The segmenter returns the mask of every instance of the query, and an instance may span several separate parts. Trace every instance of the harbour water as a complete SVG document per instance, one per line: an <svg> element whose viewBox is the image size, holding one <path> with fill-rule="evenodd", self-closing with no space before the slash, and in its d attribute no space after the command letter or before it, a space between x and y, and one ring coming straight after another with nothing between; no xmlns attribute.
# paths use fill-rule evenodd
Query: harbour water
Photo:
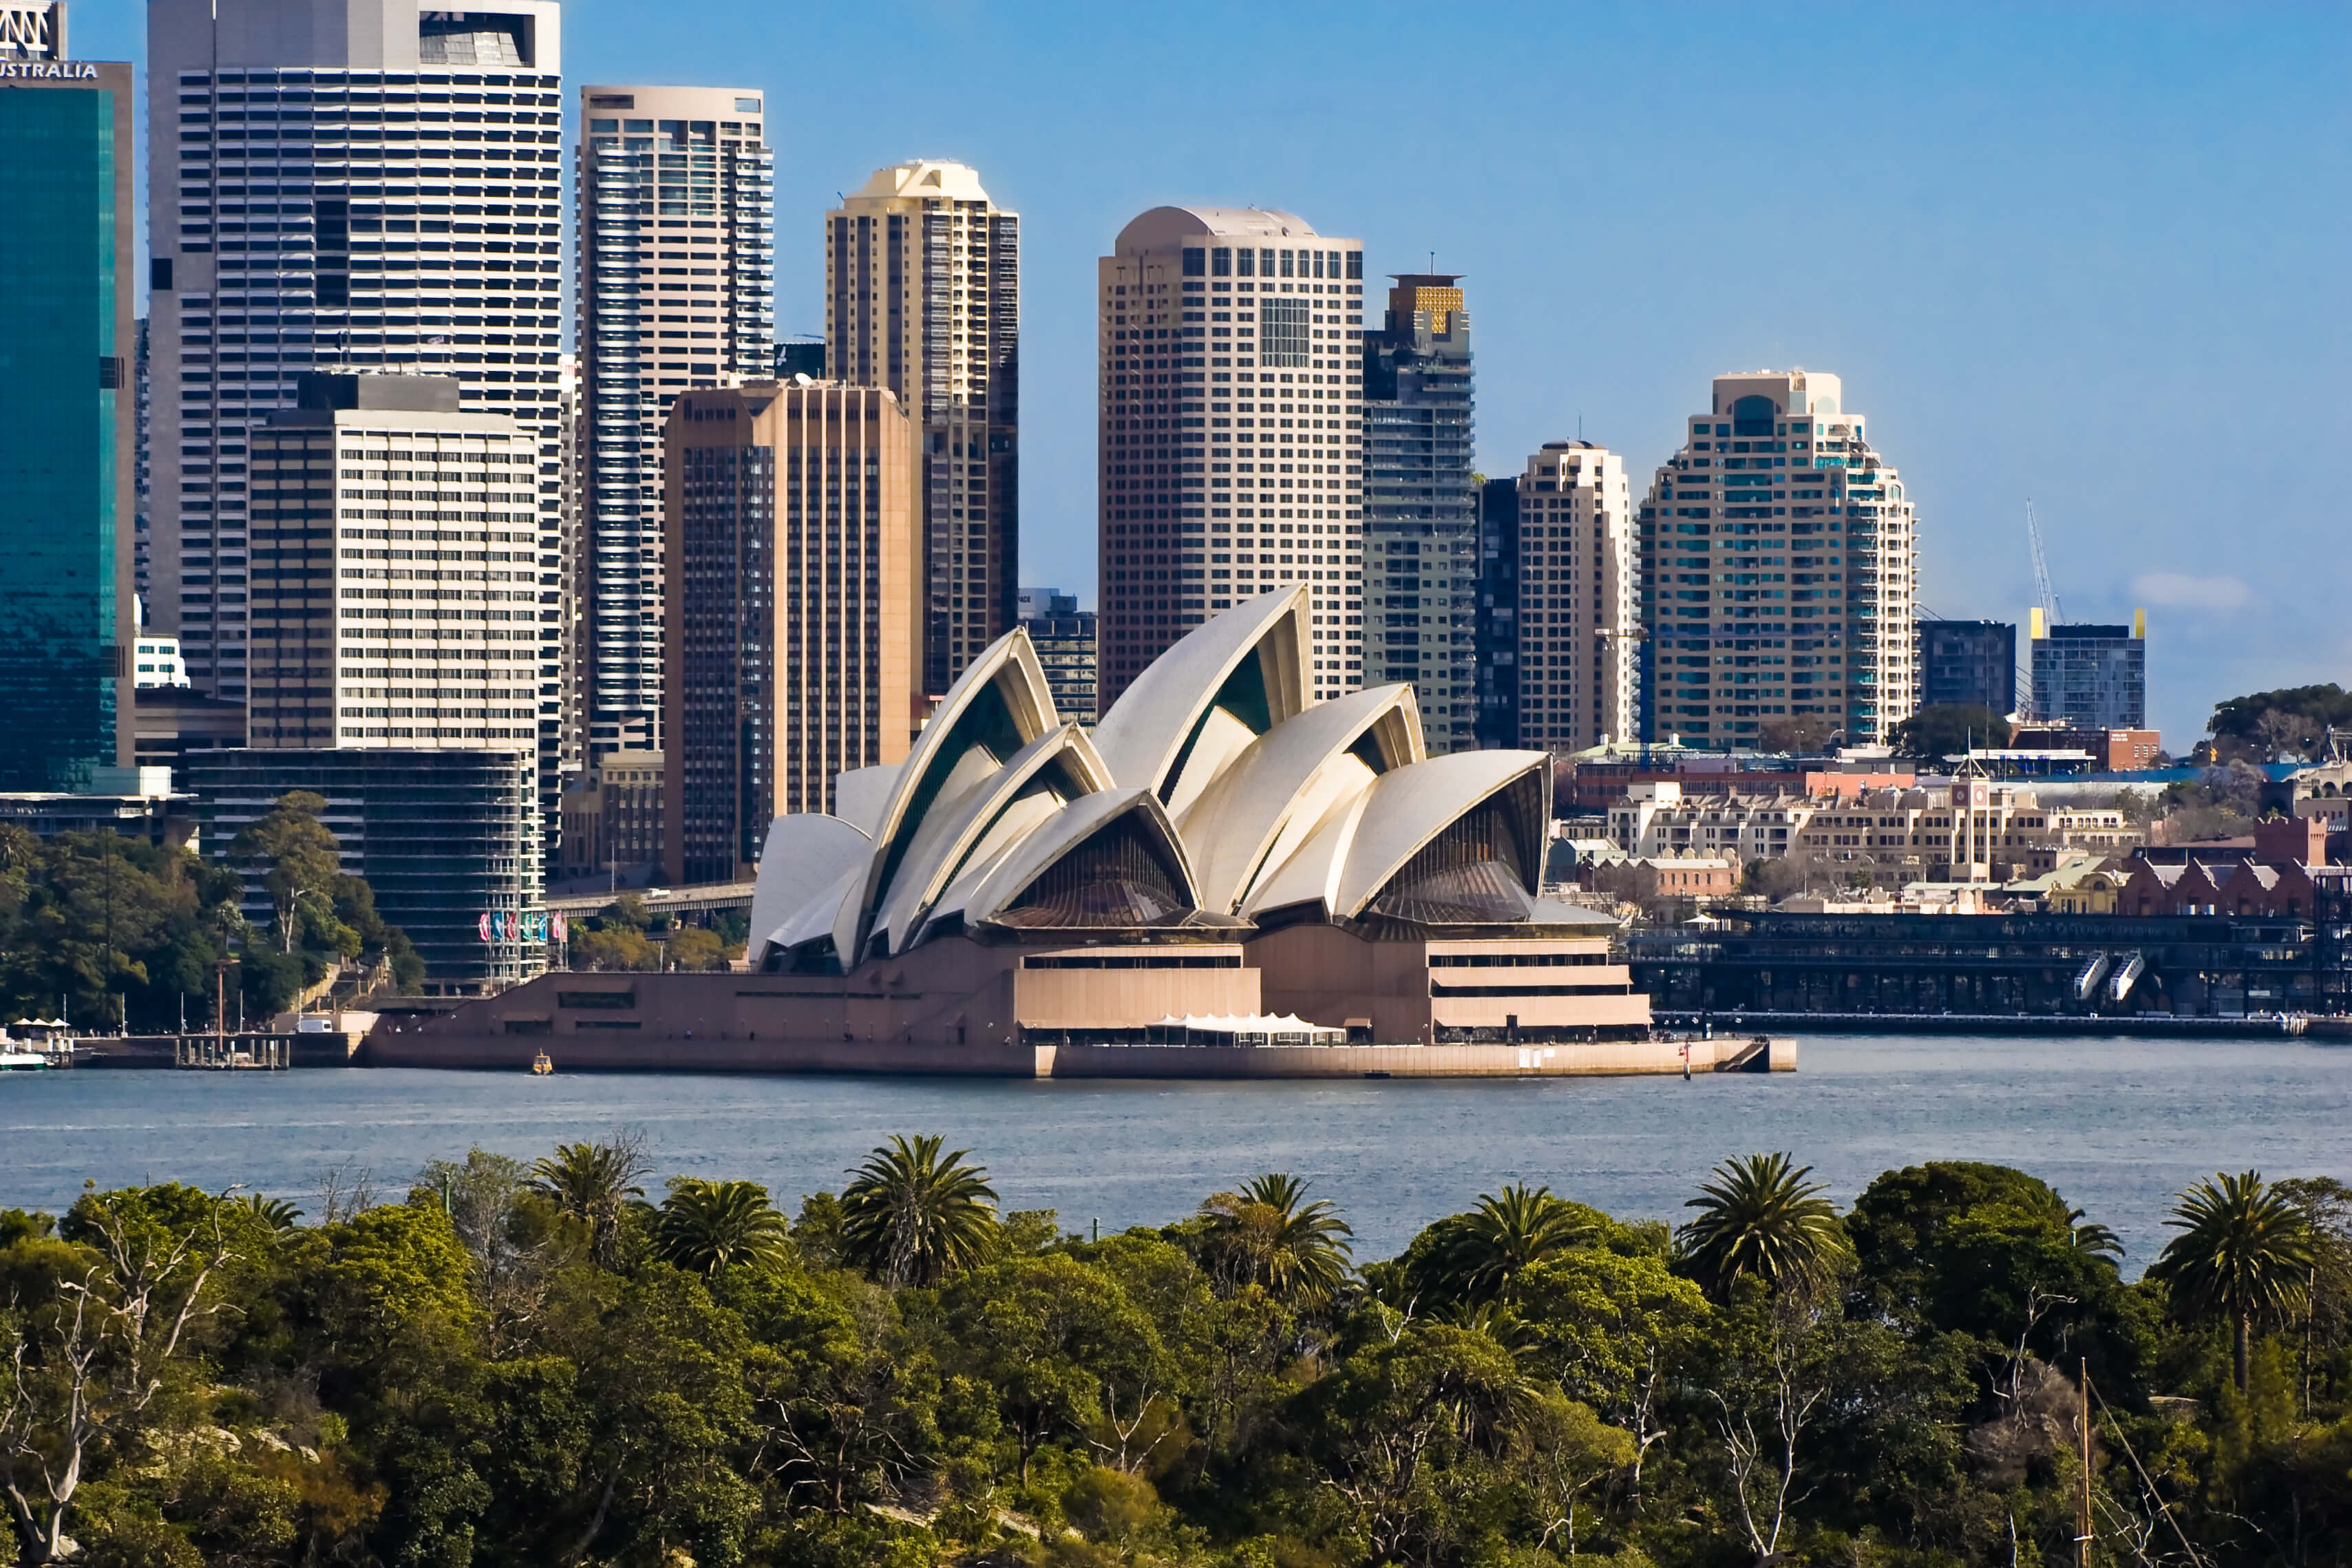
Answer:
<svg viewBox="0 0 2352 1568"><path fill-rule="evenodd" d="M1265 1170L1297 1172L1347 1211L1365 1258L1394 1253L1419 1226L1514 1180L1538 1183L1622 1216L1671 1219L1717 1161L1750 1151L1789 1150L1844 1203L1882 1170L1934 1158L1985 1159L2031 1170L2121 1235L2135 1274L2160 1249L2170 1195L2188 1181L2222 1170L2352 1177L2352 1047L2307 1041L1826 1036L1805 1037L1795 1074L1549 1080L1149 1082L471 1073L362 1069L226 1074L80 1070L0 1075L0 1205L63 1209L84 1188L172 1179L267 1192L311 1206L330 1169L369 1172L379 1193L396 1197L424 1162L479 1146L529 1160L557 1142L642 1128L661 1179L676 1174L760 1180L789 1208L809 1191L838 1188L845 1169L892 1132L939 1132L987 1166L1005 1207L1056 1209L1066 1228L1168 1223L1209 1194Z"/></svg>

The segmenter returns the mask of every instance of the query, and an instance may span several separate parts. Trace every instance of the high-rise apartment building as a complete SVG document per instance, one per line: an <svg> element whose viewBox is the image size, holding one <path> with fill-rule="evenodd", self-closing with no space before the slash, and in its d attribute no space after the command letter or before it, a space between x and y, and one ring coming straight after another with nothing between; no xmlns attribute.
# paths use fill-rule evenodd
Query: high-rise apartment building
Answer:
<svg viewBox="0 0 2352 1568"><path fill-rule="evenodd" d="M1478 710L1475 735L1480 749L1510 749L1519 745L1518 669L1519 526L1517 478L1483 479L1478 486L1478 603L1474 628Z"/></svg>
<svg viewBox="0 0 2352 1568"><path fill-rule="evenodd" d="M1581 439L1548 443L1530 458L1517 485L1518 588L1517 746L1570 752L1628 736L1633 724L1638 628L1637 558L1628 482L1622 456Z"/></svg>
<svg viewBox="0 0 2352 1568"><path fill-rule="evenodd" d="M494 750L521 753L537 772L541 730L538 437L509 415L462 412L459 384L450 378L307 374L299 379L298 407L272 413L251 430L248 744L257 749L367 748Z"/></svg>
<svg viewBox="0 0 2352 1568"><path fill-rule="evenodd" d="M1642 691L1643 735L1724 746L1757 743L1767 720L1811 714L1848 744L1883 742L1916 705L1915 647L1916 526L1899 474L1864 439L1864 418L1843 409L1840 378L1819 373L1755 371L1716 377L1710 411L1692 417L1685 447L1659 468L1640 511L1641 609L1648 659Z"/></svg>
<svg viewBox="0 0 2352 1568"><path fill-rule="evenodd" d="M1364 332L1363 526L1368 625L1363 675L1367 684L1414 683L1428 749L1433 755L1475 747L1479 682L1475 660L1480 570L1473 452L1473 391L1469 319L1457 275L1398 274L1389 294L1383 329Z"/></svg>
<svg viewBox="0 0 2352 1568"><path fill-rule="evenodd" d="M2135 611L2132 624L2046 624L2042 609L2030 613L2032 718L2043 723L2064 723L2081 730L2138 730L2146 726L2146 612Z"/></svg>
<svg viewBox="0 0 2352 1568"><path fill-rule="evenodd" d="M505 0L495 12L452 11L420 0L149 0L149 169L153 395L153 604L155 628L180 636L192 680L206 693L243 700L248 689L247 618L256 559L250 551L251 432L274 410L293 405L297 375L322 369L452 376L467 410L509 416L539 443L535 511L543 604L541 687L555 686L560 619L558 365L561 350L560 7L555 0ZM556 749L557 694L546 690L547 750Z"/></svg>
<svg viewBox="0 0 2352 1568"><path fill-rule="evenodd" d="M1098 267L1099 704L1105 711L1156 656L1216 611L1288 584L1307 583L1311 595L1311 693L1323 700L1362 686L1362 242L1320 236L1298 216L1269 208L1158 207L1130 221Z"/></svg>
<svg viewBox="0 0 2352 1568"><path fill-rule="evenodd" d="M586 741L592 755L661 746L663 431L668 407L684 389L767 378L773 351L772 153L763 136L763 93L758 89L588 85L582 89L576 173L579 350L583 387L584 664Z"/></svg>
<svg viewBox="0 0 2352 1568"><path fill-rule="evenodd" d="M1996 716L2006 716L2017 707L2017 626L2013 624L1990 621L1921 620L1917 623L1919 706L1960 705L1983 707Z"/></svg>
<svg viewBox="0 0 2352 1568"><path fill-rule="evenodd" d="M131 67L68 58L62 5L11 8L17 22L0 47L0 295L13 303L0 386L0 550L10 614L10 634L0 641L0 705L7 714L5 743L0 743L0 790L64 791L89 787L96 769L130 766L134 759L130 657L135 637L133 549L136 450Z"/></svg>
<svg viewBox="0 0 2352 1568"><path fill-rule="evenodd" d="M775 815L832 811L837 773L906 759L917 721L912 614L918 602L912 506L913 434L908 412L883 388L764 382L681 395L669 413L665 463L667 574L666 666L664 868L671 882L730 881L751 872Z"/></svg>
<svg viewBox="0 0 2352 1568"><path fill-rule="evenodd" d="M995 205L972 168L947 160L916 160L881 170L826 216L826 368L845 384L887 388L913 422L918 447L919 693L942 696L970 661L1014 623L1018 572L1019 216Z"/></svg>
<svg viewBox="0 0 2352 1568"><path fill-rule="evenodd" d="M591 564L585 534L583 457L583 422L578 356L567 353L559 362L557 432L558 519L554 572L561 584L551 663L556 674L551 683L542 678L541 780L551 855L561 847L562 791L589 773L585 721L588 609Z"/></svg>

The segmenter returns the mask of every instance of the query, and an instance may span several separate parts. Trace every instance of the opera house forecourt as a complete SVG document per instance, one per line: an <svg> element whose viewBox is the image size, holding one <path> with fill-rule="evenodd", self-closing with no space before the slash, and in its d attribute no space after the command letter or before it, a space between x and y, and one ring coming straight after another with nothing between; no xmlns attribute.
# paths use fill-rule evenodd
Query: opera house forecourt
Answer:
<svg viewBox="0 0 2352 1568"><path fill-rule="evenodd" d="M1307 591L1292 586L1208 619L1145 669L1090 732L1059 715L1027 634L1014 629L969 666L900 763L840 774L832 811L776 817L760 863L745 967L728 973L554 973L435 1018L383 1025L367 1041L366 1060L382 1065L525 1066L544 1050L558 1068L853 1071L1141 1077L1518 1075L1681 1070L1681 1047L1651 1039L1649 1004L1609 951L1613 921L1538 896L1551 800L1548 754L1489 750L1428 758L1412 688L1400 684L1311 700ZM1740 1042L1697 1042L1694 1068L1727 1062Z"/></svg>

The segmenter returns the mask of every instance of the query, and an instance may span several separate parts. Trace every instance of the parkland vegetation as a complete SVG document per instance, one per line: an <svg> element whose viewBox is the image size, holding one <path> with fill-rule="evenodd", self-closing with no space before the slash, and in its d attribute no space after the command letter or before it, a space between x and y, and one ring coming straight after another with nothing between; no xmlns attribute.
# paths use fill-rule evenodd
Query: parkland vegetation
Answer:
<svg viewBox="0 0 2352 1568"><path fill-rule="evenodd" d="M119 1568L318 1564L654 1567L1192 1564L1241 1568L2043 1564L2340 1564L2352 1552L2352 1188L2223 1173L2180 1194L2161 1255L2126 1260L2113 1233L2027 1173L1948 1162L1885 1173L1843 1212L1785 1154L1732 1160L1697 1184L1683 1226L1618 1219L1540 1185L1503 1184L1381 1261L1358 1258L1347 1217L1293 1175L1258 1174L1165 1226L1092 1238L1065 1233L1051 1212L1003 1210L983 1168L934 1137L898 1138L789 1216L754 1183L676 1179L656 1196L644 1148L625 1134L524 1162L488 1152L426 1166L398 1202L336 1180L310 1215L282 1200L164 1185L85 1194L65 1215L0 1213L0 1563Z"/></svg>

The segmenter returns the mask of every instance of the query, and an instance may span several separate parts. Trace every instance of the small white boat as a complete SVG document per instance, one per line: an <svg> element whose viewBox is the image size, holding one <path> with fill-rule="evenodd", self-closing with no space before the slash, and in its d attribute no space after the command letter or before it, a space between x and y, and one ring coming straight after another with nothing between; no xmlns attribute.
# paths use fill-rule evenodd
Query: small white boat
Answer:
<svg viewBox="0 0 2352 1568"><path fill-rule="evenodd" d="M64 1019L46 1020L35 1018L0 1026L0 1071L46 1070L72 1065L75 1039Z"/></svg>

